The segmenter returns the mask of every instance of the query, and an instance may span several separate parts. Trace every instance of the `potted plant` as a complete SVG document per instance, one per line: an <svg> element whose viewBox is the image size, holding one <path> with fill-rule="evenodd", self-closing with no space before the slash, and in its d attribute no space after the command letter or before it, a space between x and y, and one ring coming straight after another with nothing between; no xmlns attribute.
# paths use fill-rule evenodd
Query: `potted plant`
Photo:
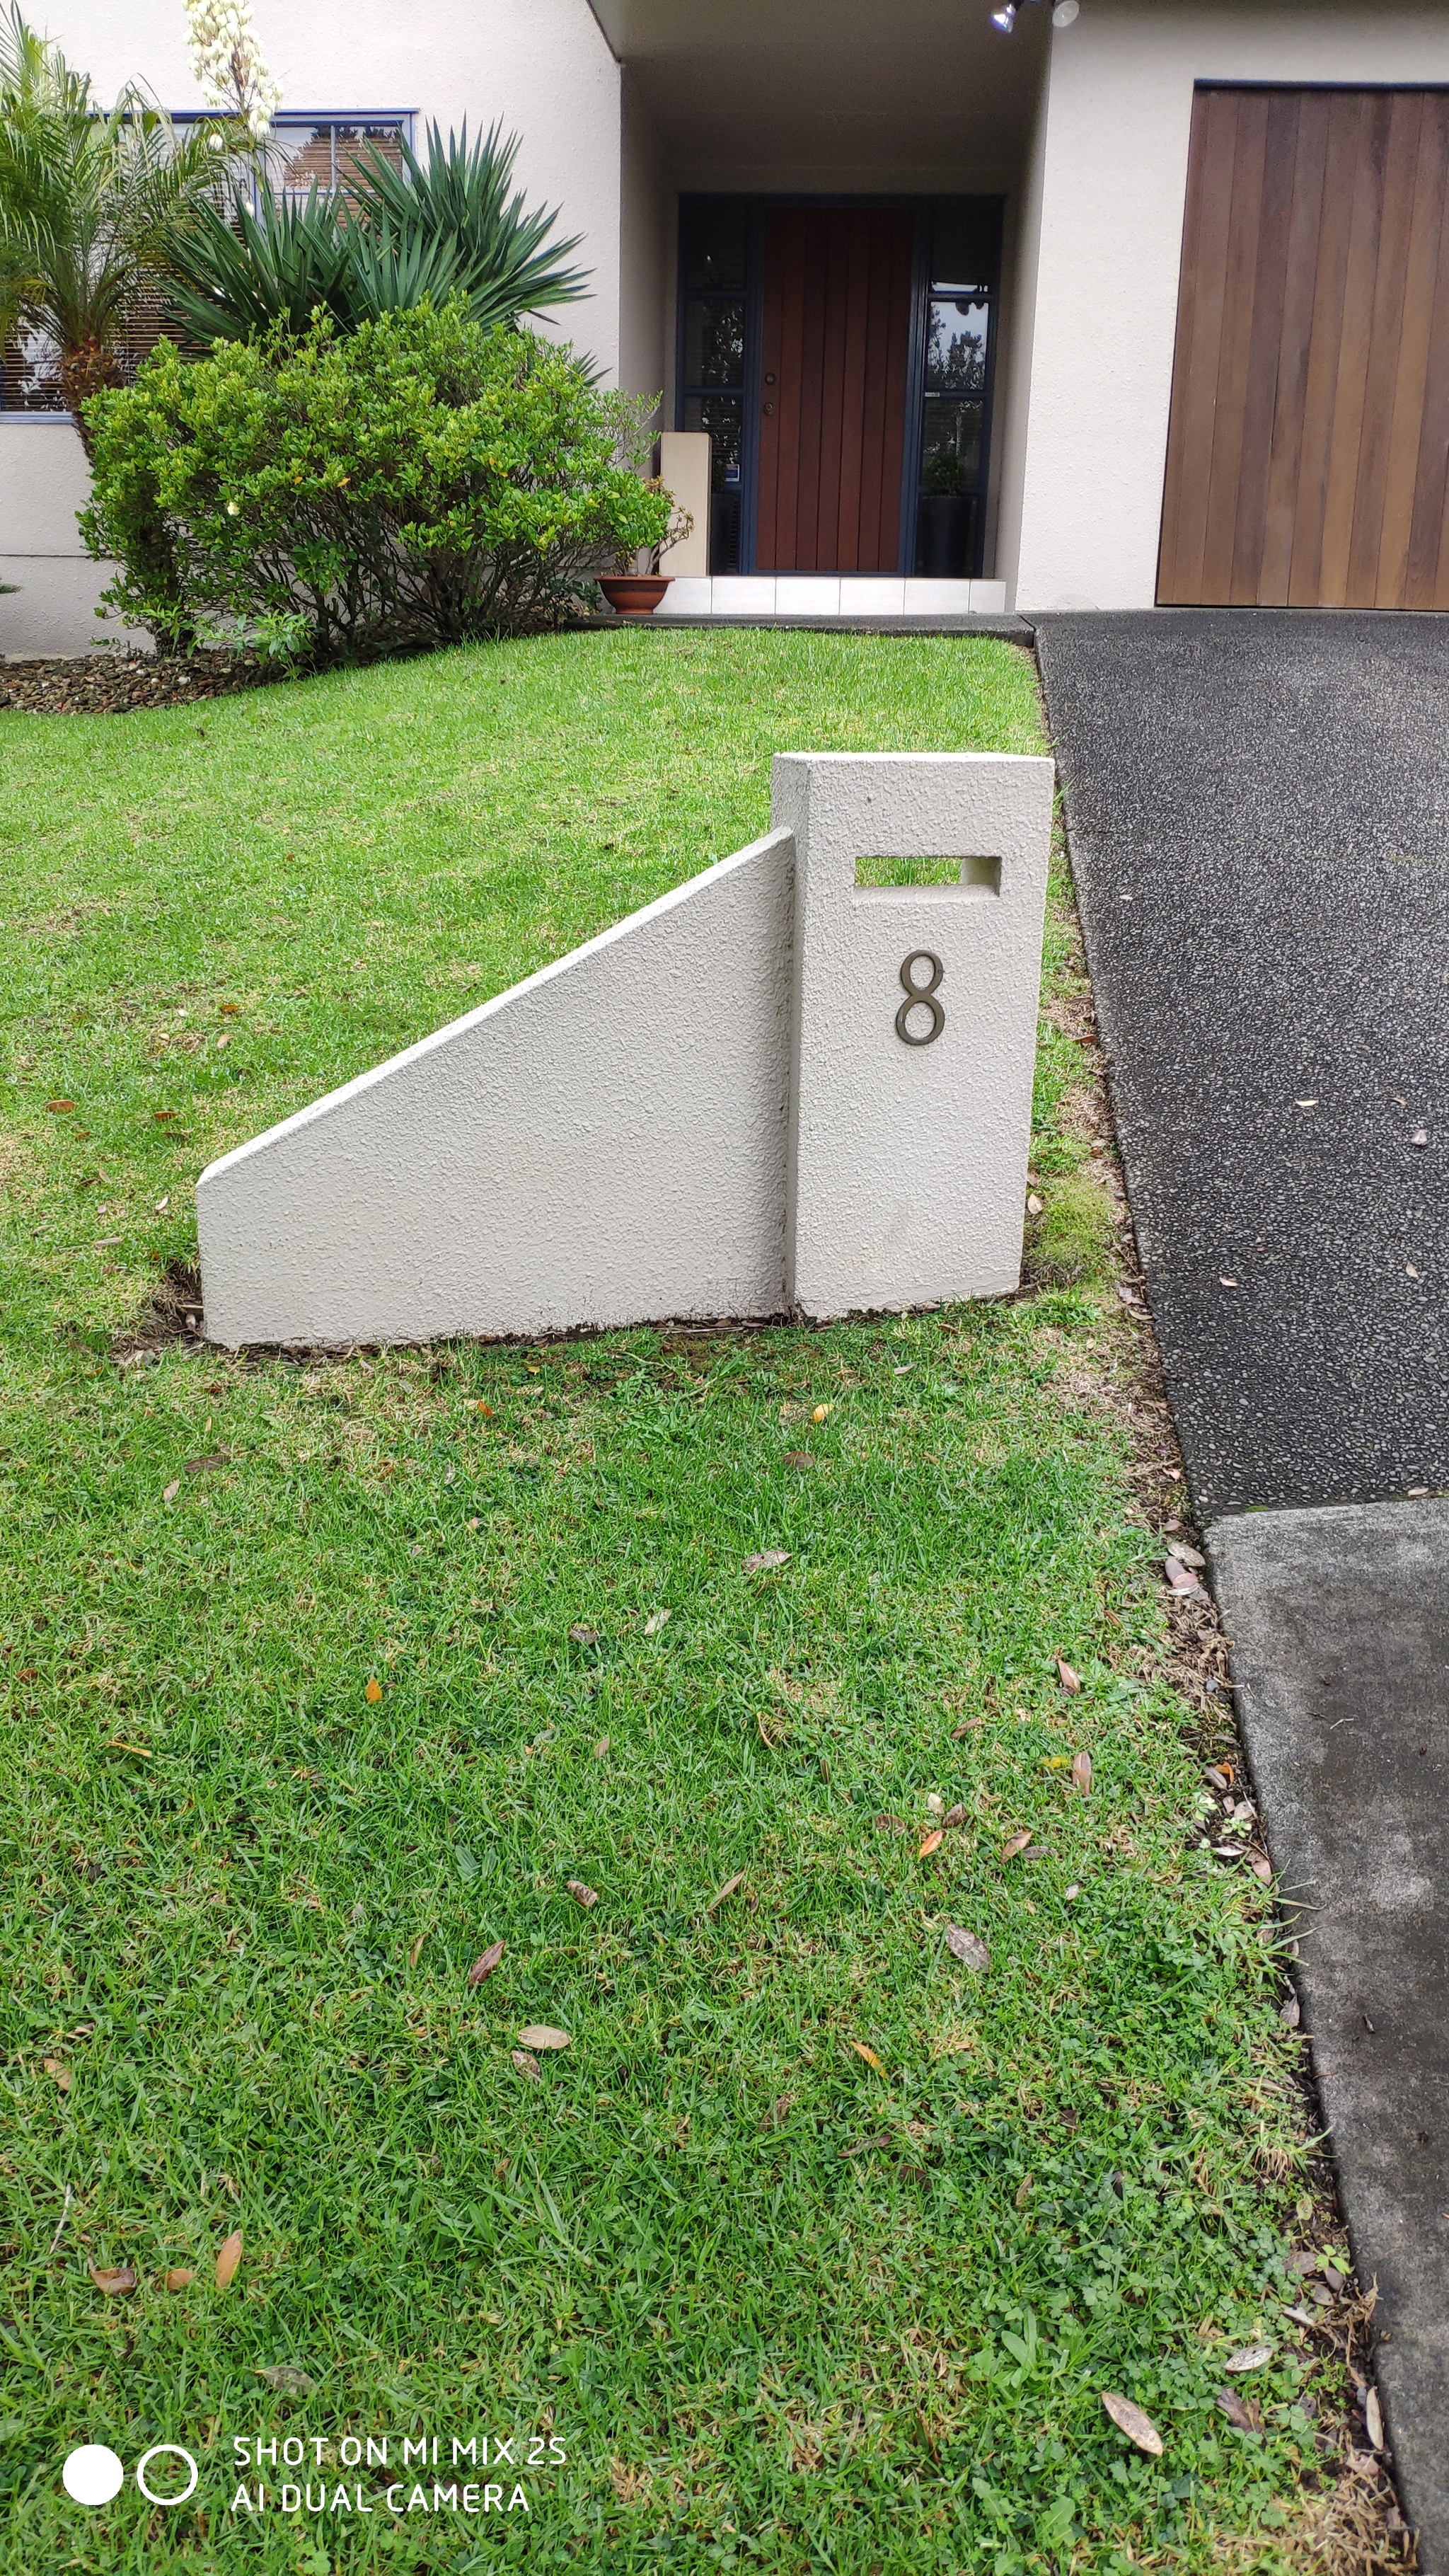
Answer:
<svg viewBox="0 0 1449 2576"><path fill-rule="evenodd" d="M922 479L918 528L918 569L927 578L960 579L966 575L974 498L964 490L965 477L962 462L953 447L938 449L927 462Z"/></svg>
<svg viewBox="0 0 1449 2576"><path fill-rule="evenodd" d="M693 530L693 514L675 507L663 537L645 554L644 569L640 568L640 554L616 556L610 573L599 576L598 586L609 606L620 616L646 616L655 613L673 578L659 573L661 553L674 546ZM656 493L664 490L660 477L649 478L645 488Z"/></svg>

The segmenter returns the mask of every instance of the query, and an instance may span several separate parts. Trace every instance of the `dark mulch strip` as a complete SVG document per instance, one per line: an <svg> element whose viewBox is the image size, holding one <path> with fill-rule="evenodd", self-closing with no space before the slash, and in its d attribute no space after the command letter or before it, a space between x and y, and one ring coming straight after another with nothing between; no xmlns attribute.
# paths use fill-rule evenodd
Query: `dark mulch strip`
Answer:
<svg viewBox="0 0 1449 2576"><path fill-rule="evenodd" d="M278 671L254 655L200 650L192 656L173 658L136 654L95 653L74 657L0 661L0 707L35 713L118 713L194 702L275 681Z"/></svg>

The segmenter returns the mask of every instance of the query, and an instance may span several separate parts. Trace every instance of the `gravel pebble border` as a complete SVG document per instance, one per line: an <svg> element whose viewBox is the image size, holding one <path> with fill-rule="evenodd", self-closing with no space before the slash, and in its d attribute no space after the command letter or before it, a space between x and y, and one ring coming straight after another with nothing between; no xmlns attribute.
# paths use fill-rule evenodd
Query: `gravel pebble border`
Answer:
<svg viewBox="0 0 1449 2576"><path fill-rule="evenodd" d="M278 676L251 655L202 651L184 658L162 658L150 655L97 653L83 656L0 660L0 709L47 714L120 714L141 709L181 705L265 684Z"/></svg>

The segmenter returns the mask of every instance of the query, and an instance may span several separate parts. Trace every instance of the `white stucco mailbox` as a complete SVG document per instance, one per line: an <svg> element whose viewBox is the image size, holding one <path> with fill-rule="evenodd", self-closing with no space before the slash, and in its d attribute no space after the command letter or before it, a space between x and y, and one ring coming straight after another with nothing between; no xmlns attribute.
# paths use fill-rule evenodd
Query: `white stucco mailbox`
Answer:
<svg viewBox="0 0 1449 2576"><path fill-rule="evenodd" d="M1054 772L1050 759L988 754L793 755L774 762L772 832L496 998L228 1154L201 1174L197 1206L207 1334L216 1342L324 1347L799 1311L818 1318L1004 1293L1018 1281ZM892 862L953 862L951 882L886 884Z"/></svg>

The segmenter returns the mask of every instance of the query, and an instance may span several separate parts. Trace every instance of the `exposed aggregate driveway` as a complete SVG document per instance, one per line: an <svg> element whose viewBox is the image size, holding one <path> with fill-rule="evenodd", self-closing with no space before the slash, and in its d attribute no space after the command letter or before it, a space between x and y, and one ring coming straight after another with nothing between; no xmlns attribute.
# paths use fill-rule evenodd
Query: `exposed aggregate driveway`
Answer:
<svg viewBox="0 0 1449 2576"><path fill-rule="evenodd" d="M1286 1917L1298 1937L1297 1984L1359 2281L1378 2285L1376 2370L1401 2503L1417 2533L1420 2576L1449 2576L1449 1721L1449 1426L1449 618L1340 613L1163 612L1042 621L1036 638L1065 792L1076 882L1137 1235L1192 1493L1231 1647L1238 1716Z"/></svg>
<svg viewBox="0 0 1449 2576"><path fill-rule="evenodd" d="M1200 1519L1254 1505L1393 1497L1449 1480L1449 618L1362 613L1172 611L1040 619L1036 639L1065 794L1077 888L1148 1291Z"/></svg>

